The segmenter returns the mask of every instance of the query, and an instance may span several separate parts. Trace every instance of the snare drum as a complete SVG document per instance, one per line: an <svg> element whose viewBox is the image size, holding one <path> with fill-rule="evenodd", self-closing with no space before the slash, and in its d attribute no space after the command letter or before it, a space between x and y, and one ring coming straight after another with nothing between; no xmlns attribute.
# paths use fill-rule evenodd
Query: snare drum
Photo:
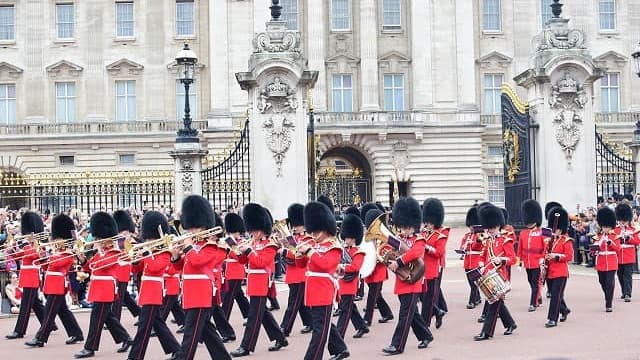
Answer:
<svg viewBox="0 0 640 360"><path fill-rule="evenodd" d="M480 277L476 283L478 287L486 297L488 302L492 304L501 299L510 291L510 284L502 278L501 274L494 269L491 269L485 274Z"/></svg>
<svg viewBox="0 0 640 360"><path fill-rule="evenodd" d="M472 281L477 283L477 282L482 276L482 272L480 268L474 268L476 269L472 269L466 272L468 278Z"/></svg>

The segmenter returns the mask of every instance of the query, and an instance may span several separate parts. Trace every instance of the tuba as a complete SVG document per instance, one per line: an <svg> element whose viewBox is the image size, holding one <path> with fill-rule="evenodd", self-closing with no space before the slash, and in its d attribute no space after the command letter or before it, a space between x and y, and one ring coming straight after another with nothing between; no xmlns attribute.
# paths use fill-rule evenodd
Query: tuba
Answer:
<svg viewBox="0 0 640 360"><path fill-rule="evenodd" d="M379 262L386 264L396 259L409 250L408 245L389 230L383 220L386 215L383 214L373 221L367 230L365 237L365 242L373 242L376 246L375 259ZM424 261L421 257L397 269L396 274L402 280L413 284L423 278L425 270ZM368 253L364 255L366 263Z"/></svg>

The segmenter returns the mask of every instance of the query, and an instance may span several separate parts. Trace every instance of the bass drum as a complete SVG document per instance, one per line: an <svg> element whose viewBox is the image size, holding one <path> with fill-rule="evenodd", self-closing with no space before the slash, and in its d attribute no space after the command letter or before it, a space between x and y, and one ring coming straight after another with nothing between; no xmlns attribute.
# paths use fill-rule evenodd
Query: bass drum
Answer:
<svg viewBox="0 0 640 360"><path fill-rule="evenodd" d="M375 241L363 241L359 247L365 254L362 266L360 270L360 275L363 279L371 275L376 267L377 259L377 251Z"/></svg>

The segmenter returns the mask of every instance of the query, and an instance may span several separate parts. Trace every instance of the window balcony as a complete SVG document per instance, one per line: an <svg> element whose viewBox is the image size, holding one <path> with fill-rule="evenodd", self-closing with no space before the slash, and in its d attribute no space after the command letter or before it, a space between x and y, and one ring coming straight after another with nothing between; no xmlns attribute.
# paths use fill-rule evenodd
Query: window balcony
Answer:
<svg viewBox="0 0 640 360"><path fill-rule="evenodd" d="M380 126L384 127L391 126L413 126L424 122L420 113L408 111L400 112L324 112L314 113L314 117L316 122L316 127L355 126Z"/></svg>
<svg viewBox="0 0 640 360"><path fill-rule="evenodd" d="M501 125L502 123L501 114L481 114L480 117L480 124L483 125Z"/></svg>
<svg viewBox="0 0 640 360"><path fill-rule="evenodd" d="M595 113L595 120L596 124L623 124L625 123L630 124L634 124L640 120L640 112L608 112L606 113L603 112L599 113Z"/></svg>

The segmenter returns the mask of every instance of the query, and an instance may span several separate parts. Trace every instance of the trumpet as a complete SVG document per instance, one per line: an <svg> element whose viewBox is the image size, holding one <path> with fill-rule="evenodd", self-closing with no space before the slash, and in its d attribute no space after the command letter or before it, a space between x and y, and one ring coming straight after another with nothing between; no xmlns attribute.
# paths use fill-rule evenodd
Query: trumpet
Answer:
<svg viewBox="0 0 640 360"><path fill-rule="evenodd" d="M282 248L290 250L295 250L296 247L294 239L286 219L285 219L275 221L273 227L273 231L270 237L273 240Z"/></svg>
<svg viewBox="0 0 640 360"><path fill-rule="evenodd" d="M74 246L71 250L70 248L71 253L64 256L56 259L57 261L66 260L67 258L71 258L75 257L80 253L84 252L85 243L80 239L69 239L67 240L62 240L65 242L73 244ZM46 266L51 264L53 260L48 256L42 256L34 262L39 266ZM58 243L62 242L62 241L58 241ZM64 245L67 246L69 245Z"/></svg>
<svg viewBox="0 0 640 360"><path fill-rule="evenodd" d="M6 243L0 246L0 251L4 251L13 248L17 244L24 241L33 241L36 249L40 249L39 248L40 243L44 243L49 237L49 233L45 231L45 232L34 233L23 235L12 236L8 239Z"/></svg>

